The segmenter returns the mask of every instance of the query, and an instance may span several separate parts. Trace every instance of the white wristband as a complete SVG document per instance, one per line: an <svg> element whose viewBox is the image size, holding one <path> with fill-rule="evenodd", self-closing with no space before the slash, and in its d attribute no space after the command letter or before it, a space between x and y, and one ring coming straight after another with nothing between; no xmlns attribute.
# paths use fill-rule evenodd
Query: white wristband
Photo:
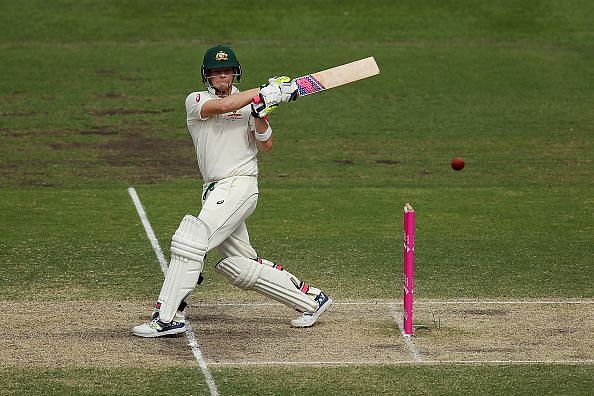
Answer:
<svg viewBox="0 0 594 396"><path fill-rule="evenodd" d="M266 141L271 138L272 133L272 129L270 125L269 123L266 131L262 133L257 133L259 132L255 131L255 138L260 141Z"/></svg>

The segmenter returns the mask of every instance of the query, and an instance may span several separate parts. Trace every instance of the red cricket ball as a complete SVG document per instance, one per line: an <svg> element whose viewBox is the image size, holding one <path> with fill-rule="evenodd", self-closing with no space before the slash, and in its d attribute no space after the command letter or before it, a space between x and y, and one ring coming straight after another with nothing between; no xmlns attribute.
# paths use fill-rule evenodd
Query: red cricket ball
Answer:
<svg viewBox="0 0 594 396"><path fill-rule="evenodd" d="M458 171L463 169L465 165L463 158L459 157L454 157L451 162L451 166L454 170Z"/></svg>

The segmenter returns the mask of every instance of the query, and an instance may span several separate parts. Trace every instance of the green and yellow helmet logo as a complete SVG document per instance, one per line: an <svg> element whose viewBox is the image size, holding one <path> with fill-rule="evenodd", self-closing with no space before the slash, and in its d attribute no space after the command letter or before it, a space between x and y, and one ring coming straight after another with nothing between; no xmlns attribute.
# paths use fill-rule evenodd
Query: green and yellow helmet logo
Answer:
<svg viewBox="0 0 594 396"><path fill-rule="evenodd" d="M212 69L232 67L236 76L236 80L239 82L241 78L241 66L234 52L229 46L218 45L207 50L204 56L201 71L203 83L207 84L207 71Z"/></svg>
<svg viewBox="0 0 594 396"><path fill-rule="evenodd" d="M223 51L219 51L215 56L215 59L217 62L226 61L228 60L228 55L227 53Z"/></svg>

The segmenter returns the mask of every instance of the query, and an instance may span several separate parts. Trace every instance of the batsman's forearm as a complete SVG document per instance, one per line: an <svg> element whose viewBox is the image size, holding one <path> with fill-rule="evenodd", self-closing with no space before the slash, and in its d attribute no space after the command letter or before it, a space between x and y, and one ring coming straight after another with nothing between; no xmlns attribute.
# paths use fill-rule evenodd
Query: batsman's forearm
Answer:
<svg viewBox="0 0 594 396"><path fill-rule="evenodd" d="M259 118L255 118L255 122L256 130L258 133L263 133L267 130L269 125L268 120Z"/></svg>
<svg viewBox="0 0 594 396"><path fill-rule="evenodd" d="M259 94L259 88L254 88L249 90L236 93L222 99L221 104L226 111L227 112L238 110L251 103L253 97Z"/></svg>

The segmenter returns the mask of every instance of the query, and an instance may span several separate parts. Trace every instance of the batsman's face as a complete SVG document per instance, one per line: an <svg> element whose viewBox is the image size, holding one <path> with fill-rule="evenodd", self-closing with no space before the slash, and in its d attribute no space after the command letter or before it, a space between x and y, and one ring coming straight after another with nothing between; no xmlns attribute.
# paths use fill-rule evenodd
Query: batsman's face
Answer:
<svg viewBox="0 0 594 396"><path fill-rule="evenodd" d="M225 92L229 90L233 81L234 76L233 72L233 68L222 68L218 69L213 69L209 71L209 77L211 86L217 90Z"/></svg>

